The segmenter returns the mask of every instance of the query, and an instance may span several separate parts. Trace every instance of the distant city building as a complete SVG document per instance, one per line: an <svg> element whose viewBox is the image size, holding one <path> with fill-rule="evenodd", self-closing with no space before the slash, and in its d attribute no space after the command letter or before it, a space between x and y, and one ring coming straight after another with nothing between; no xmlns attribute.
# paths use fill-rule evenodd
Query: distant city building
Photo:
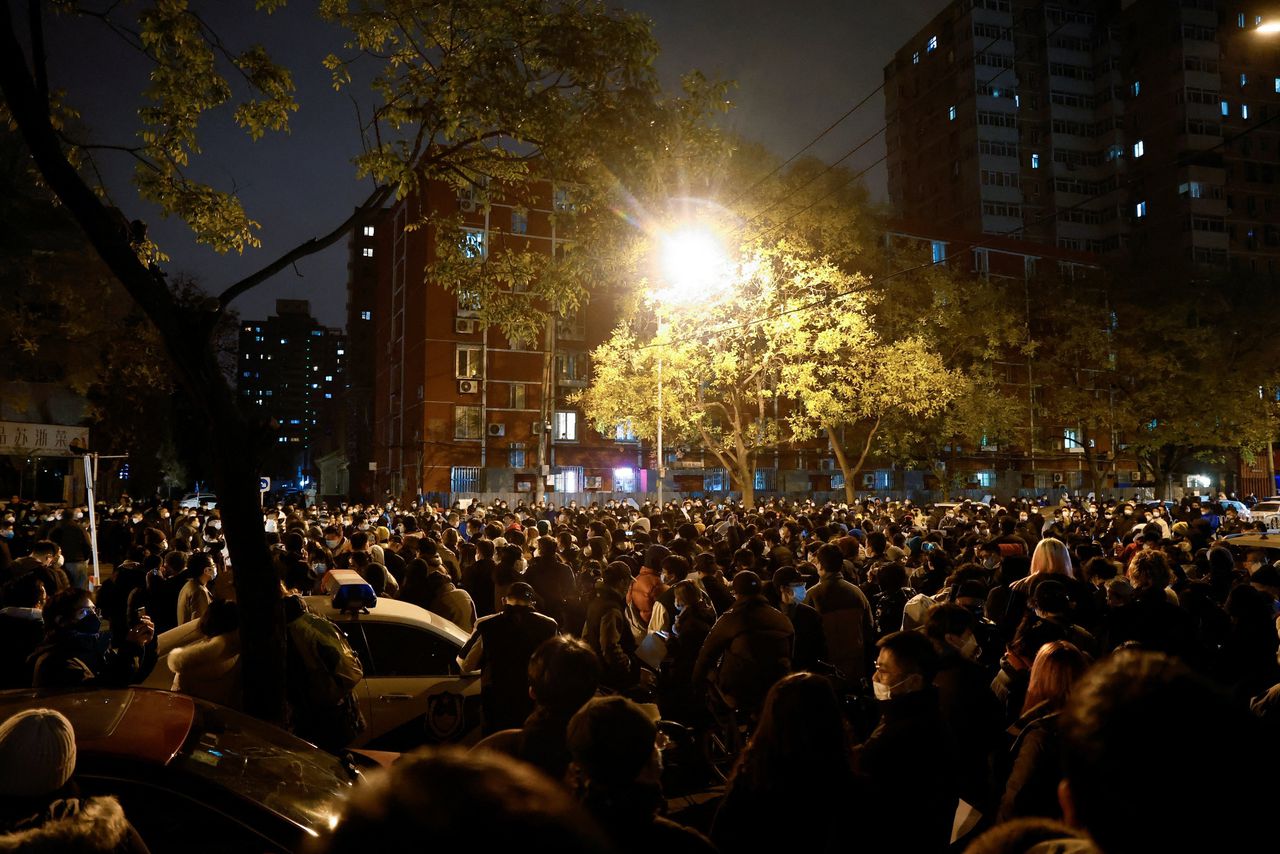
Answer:
<svg viewBox="0 0 1280 854"><path fill-rule="evenodd" d="M272 471L262 472L277 479L276 488L286 488L285 483L316 478L315 458L332 447L342 393L345 387L346 337L341 330L325 327L312 317L307 300L276 300L276 313L261 321L241 321L237 362L237 393L242 405L257 408L276 425L276 452L271 459Z"/></svg>

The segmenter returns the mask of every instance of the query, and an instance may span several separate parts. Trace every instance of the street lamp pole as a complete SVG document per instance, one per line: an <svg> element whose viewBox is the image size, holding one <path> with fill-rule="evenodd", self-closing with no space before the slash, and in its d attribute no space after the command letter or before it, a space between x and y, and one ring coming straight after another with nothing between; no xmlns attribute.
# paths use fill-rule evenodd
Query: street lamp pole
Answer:
<svg viewBox="0 0 1280 854"><path fill-rule="evenodd" d="M659 356L657 366L657 471L658 475L657 490L659 513L662 513L664 505L664 478L665 474L663 440L663 359Z"/></svg>

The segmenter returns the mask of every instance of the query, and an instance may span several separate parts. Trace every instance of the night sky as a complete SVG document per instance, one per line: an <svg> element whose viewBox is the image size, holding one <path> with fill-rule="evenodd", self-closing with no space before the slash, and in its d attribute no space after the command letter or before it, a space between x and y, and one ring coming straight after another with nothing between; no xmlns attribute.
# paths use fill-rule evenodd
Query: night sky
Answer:
<svg viewBox="0 0 1280 854"><path fill-rule="evenodd" d="M945 0L899 0L891 5L870 0L629 0L624 7L651 16L662 51L658 64L665 84L674 87L684 71L697 67L710 77L736 81L728 127L787 158L882 82L882 69L898 46L945 6ZM334 93L320 61L341 35L315 18L301 0L272 17L240 14L249 2L192 2L234 46L263 41L276 59L293 68L301 110L293 116L291 136L270 135L254 144L224 116L222 122L211 121L202 137L205 150L197 175L238 190L251 216L262 223L262 249L225 257L194 244L184 226L139 207L126 185L132 166L123 155L107 155L101 161L108 186L116 188L127 216L148 220L152 236L171 257L169 270L190 273L215 292L305 239L331 230L370 189L355 182L349 159L359 146L350 96ZM49 22L50 66L54 85L65 87L98 141L130 144L137 129L132 100L145 84L145 66L95 24L54 20ZM313 311L324 324L341 327L345 321L346 242L299 263L298 275L287 271L232 304L246 319L266 316L277 298L310 299ZM830 162L883 126L883 99L877 95L810 152ZM857 171L883 155L883 134L843 165ZM876 197L884 197L883 166L867 174L868 185Z"/></svg>

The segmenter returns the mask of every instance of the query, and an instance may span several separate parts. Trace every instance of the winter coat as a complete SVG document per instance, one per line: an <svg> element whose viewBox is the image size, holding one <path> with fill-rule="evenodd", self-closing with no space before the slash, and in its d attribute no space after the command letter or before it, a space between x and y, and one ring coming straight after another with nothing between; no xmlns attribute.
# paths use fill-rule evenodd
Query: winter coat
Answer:
<svg viewBox="0 0 1280 854"><path fill-rule="evenodd" d="M855 585L836 575L829 575L823 577L807 594L805 602L821 614L829 659L853 685L868 675L868 660L874 635L871 607L864 593Z"/></svg>
<svg viewBox="0 0 1280 854"><path fill-rule="evenodd" d="M476 607L469 594L465 590L455 587L450 581L440 588L432 601L430 610L451 621L465 632L470 632L476 623Z"/></svg>
<svg viewBox="0 0 1280 854"><path fill-rule="evenodd" d="M32 683L31 655L44 639L46 629L40 609L21 607L7 607L0 610L0 681L0 690L11 688L30 688Z"/></svg>
<svg viewBox="0 0 1280 854"><path fill-rule="evenodd" d="M1062 815L1058 799L1058 786L1062 777L1061 744L1058 727L1060 710L1052 708L1046 703L1041 703L1026 712L1008 731L1016 736L1010 752L1012 763L997 815L998 822L1024 817L1040 817L1060 819Z"/></svg>
<svg viewBox="0 0 1280 854"><path fill-rule="evenodd" d="M627 596L627 603L635 609L638 614L642 624L647 626L652 615L654 605L659 595L666 589L660 578L659 570L649 567L642 567L633 582Z"/></svg>
<svg viewBox="0 0 1280 854"><path fill-rule="evenodd" d="M539 611L556 620L559 625L566 625L565 619L570 605L577 595L575 577L570 566L554 557L540 557L534 559L525 574L524 580L533 587L537 598L537 606Z"/></svg>
<svg viewBox="0 0 1280 854"><path fill-rule="evenodd" d="M492 559L481 558L463 571L462 582L462 587L471 597L477 609L478 617L484 617L495 612L495 596L494 573L496 565Z"/></svg>
<svg viewBox="0 0 1280 854"><path fill-rule="evenodd" d="M106 796L86 799L70 798L55 800L21 819L4 821L0 828L0 852L25 852L29 854L48 852L62 854L145 854L148 848L126 817L120 803L113 797ZM6 809L8 815L14 815L14 809Z"/></svg>
<svg viewBox="0 0 1280 854"><path fill-rule="evenodd" d="M201 618L212 599L210 592L196 577L188 580L180 590L176 605L176 625L181 625L192 620Z"/></svg>
<svg viewBox="0 0 1280 854"><path fill-rule="evenodd" d="M866 777L872 797L869 813L877 817L870 831L877 838L869 850L895 850L906 837L911 841L910 850L916 852L944 852L948 848L959 794L954 738L942 715L936 689L930 687L878 703L882 719L867 741L854 750L855 770Z"/></svg>
<svg viewBox="0 0 1280 854"><path fill-rule="evenodd" d="M717 684L721 691L741 708L757 709L774 683L791 671L794 642L794 628L786 616L771 606L761 594L741 599L716 622L703 645L694 669L693 678L695 687L701 686L719 660Z"/></svg>
<svg viewBox="0 0 1280 854"><path fill-rule="evenodd" d="M242 708L242 692L239 633L237 631L213 637L204 638L187 646L171 649L166 663L175 675L171 690L184 693L234 708Z"/></svg>
<svg viewBox="0 0 1280 854"><path fill-rule="evenodd" d="M938 690L940 709L955 738L962 797L985 813L992 797L989 772L991 756L1002 746L1004 708L990 688L991 678L986 669L951 650L943 650L940 669L934 680L934 686Z"/></svg>
<svg viewBox="0 0 1280 854"><path fill-rule="evenodd" d="M633 687L640 681L640 665L636 658L636 641L625 613L625 599L619 592L603 584L598 584L588 608L581 638L600 656L602 669L601 684L611 688L623 690Z"/></svg>
<svg viewBox="0 0 1280 854"><path fill-rule="evenodd" d="M51 690L86 687L121 687L143 681L154 667L156 660L156 643L154 639L143 648L130 644L123 644L117 648L98 649L93 638L83 637L74 632L60 630L46 636L46 640L32 654L28 660L32 665L32 687Z"/></svg>

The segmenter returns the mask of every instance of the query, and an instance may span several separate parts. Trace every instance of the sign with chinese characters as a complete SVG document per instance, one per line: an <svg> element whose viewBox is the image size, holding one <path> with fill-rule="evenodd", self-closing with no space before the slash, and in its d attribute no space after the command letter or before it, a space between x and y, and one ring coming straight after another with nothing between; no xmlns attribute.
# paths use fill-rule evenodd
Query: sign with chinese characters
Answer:
<svg viewBox="0 0 1280 854"><path fill-rule="evenodd" d="M88 447L89 428L72 426L6 421L0 421L0 455L29 456L71 456L70 445L74 443L82 447Z"/></svg>

